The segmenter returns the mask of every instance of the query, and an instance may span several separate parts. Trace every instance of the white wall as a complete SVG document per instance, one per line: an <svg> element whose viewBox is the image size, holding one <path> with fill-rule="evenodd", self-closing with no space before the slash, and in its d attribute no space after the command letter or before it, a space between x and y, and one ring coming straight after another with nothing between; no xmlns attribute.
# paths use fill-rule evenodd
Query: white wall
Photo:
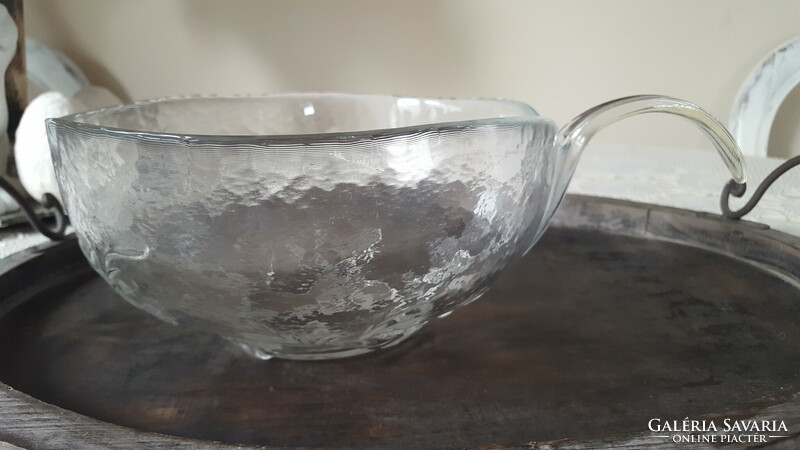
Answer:
<svg viewBox="0 0 800 450"><path fill-rule="evenodd" d="M504 97L524 100L560 124L598 102L638 93L658 93L684 98L705 107L726 123L736 92L751 68L776 46L800 34L800 0L419 0L394 2L370 0L296 0L288 1L232 0L26 0L26 33L72 57L96 84L104 85L129 99L200 93L255 93L293 91L334 91L439 96ZM657 115L633 118L600 134L597 140L703 148L710 148L698 131L679 119ZM800 151L800 90L796 90L780 111L771 144L771 154L782 156Z"/></svg>

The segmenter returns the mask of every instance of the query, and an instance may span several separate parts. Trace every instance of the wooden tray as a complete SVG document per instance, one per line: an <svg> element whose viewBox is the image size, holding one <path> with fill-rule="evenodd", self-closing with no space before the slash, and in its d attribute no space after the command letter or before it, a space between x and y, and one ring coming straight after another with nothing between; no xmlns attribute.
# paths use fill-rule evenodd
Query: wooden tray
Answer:
<svg viewBox="0 0 800 450"><path fill-rule="evenodd" d="M591 197L569 197L559 213L557 222L528 256L511 268L481 300L425 327L415 337L393 349L353 358L326 362L257 361L217 338L162 323L122 301L88 268L74 240L18 254L0 261L0 441L27 448L213 448L236 444L275 446L424 447L526 446L582 448L669 447L678 433L649 431L649 420L717 420L765 419L782 421L788 430L760 434L785 436L757 444L786 449L800 444L800 240L757 224L727 221L711 215Z"/></svg>

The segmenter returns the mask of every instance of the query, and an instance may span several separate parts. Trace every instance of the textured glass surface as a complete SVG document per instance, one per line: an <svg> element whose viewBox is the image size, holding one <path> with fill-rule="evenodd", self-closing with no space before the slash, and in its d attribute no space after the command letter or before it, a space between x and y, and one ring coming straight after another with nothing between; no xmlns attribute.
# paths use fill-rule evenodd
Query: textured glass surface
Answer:
<svg viewBox="0 0 800 450"><path fill-rule="evenodd" d="M555 127L523 104L504 101L411 99L379 96L293 95L261 98L195 98L150 102L52 121L48 125L60 187L83 250L92 265L127 301L170 322L214 332L239 344L254 355L312 359L351 355L399 342L428 321L478 297L508 262L531 246L543 220L553 180Z"/></svg>
<svg viewBox="0 0 800 450"><path fill-rule="evenodd" d="M129 302L169 322L213 332L235 342L255 356L318 359L353 355L397 343L431 320L479 297L506 265L533 245L554 215L586 142L600 129L620 119L642 113L661 112L689 118L711 139L737 183L746 181L742 155L725 127L697 106L681 100L655 96L636 96L615 100L586 111L560 130L522 103L497 100L449 100L329 94L297 95L245 98L193 98L151 101L48 121L48 133L60 190L83 251L94 269Z"/></svg>

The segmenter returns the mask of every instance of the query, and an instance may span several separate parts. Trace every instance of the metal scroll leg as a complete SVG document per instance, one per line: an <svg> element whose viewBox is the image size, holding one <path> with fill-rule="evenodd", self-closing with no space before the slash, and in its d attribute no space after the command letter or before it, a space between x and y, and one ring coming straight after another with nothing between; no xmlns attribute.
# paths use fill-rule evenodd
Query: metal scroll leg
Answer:
<svg viewBox="0 0 800 450"><path fill-rule="evenodd" d="M796 156L784 162L770 173L757 188L750 200L741 208L735 211L731 211L729 203L731 194L738 198L743 196L746 190L746 184L738 184L734 180L730 180L725 186L721 195L720 206L722 210L723 216L729 219L739 219L750 212L756 206L767 190L779 177L794 167L800 165L800 156Z"/></svg>
<svg viewBox="0 0 800 450"><path fill-rule="evenodd" d="M39 232L53 241L61 241L64 237L65 231L68 224L68 220L61 204L54 196L48 193L43 196L41 202L44 207L53 212L55 219L55 226L51 227L46 224L37 216L32 207L26 200L24 196L16 189L4 178L0 176L0 188L6 192L18 203L31 225Z"/></svg>

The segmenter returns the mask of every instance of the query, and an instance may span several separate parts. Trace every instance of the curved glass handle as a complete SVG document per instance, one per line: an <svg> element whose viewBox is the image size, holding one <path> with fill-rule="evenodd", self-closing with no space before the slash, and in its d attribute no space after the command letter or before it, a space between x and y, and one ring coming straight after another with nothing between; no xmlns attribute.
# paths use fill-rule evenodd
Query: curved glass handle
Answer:
<svg viewBox="0 0 800 450"><path fill-rule="evenodd" d="M571 178L583 149L591 138L600 130L622 119L639 114L660 112L677 115L690 120L710 139L730 172L734 183L742 185L746 182L746 170L743 156L735 140L723 125L707 112L696 105L679 99L662 96L640 95L618 99L594 107L577 116L559 131L556 144L561 152L560 165L556 168L557 179L553 195L558 197L552 198L548 210L550 219L561 201Z"/></svg>

